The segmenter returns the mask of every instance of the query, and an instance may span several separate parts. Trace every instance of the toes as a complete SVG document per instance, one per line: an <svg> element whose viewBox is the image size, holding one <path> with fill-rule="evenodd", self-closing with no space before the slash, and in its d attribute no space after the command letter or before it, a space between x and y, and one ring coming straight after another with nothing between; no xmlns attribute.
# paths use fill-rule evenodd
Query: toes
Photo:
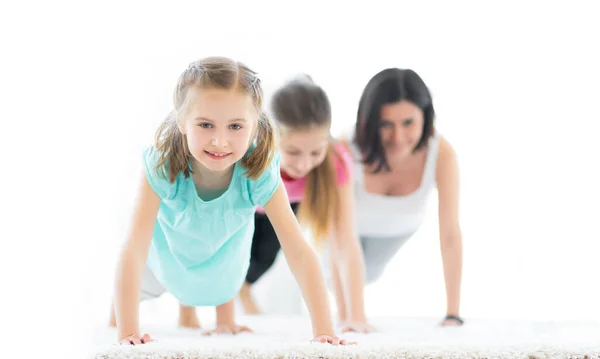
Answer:
<svg viewBox="0 0 600 359"><path fill-rule="evenodd" d="M132 336L132 340L134 345L142 344L141 339L139 336L140 335L135 334L137 335Z"/></svg>
<svg viewBox="0 0 600 359"><path fill-rule="evenodd" d="M142 336L141 341L143 343L150 343L152 340L150 336L147 333Z"/></svg>

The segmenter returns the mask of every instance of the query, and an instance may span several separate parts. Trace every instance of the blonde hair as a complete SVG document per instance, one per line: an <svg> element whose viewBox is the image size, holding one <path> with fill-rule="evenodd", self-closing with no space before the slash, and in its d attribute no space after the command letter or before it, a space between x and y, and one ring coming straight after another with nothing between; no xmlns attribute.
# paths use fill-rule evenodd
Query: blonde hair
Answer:
<svg viewBox="0 0 600 359"><path fill-rule="evenodd" d="M259 178L272 161L276 148L276 140L274 128L270 118L263 112L263 91L260 80L256 73L242 63L223 57L207 57L191 63L188 67L179 77L173 96L173 103L174 107L158 128L155 138L155 146L160 155L156 166L157 170L167 167L169 180L172 184L181 171L187 179L191 173L191 169L189 165L190 154L186 136L180 132L178 124L186 113L189 100L188 93L190 88L209 89L239 90L252 97L254 105L259 112L258 126L255 141L255 147L251 153L247 154L242 158L241 163L246 170L245 174L248 178L255 179Z"/></svg>
<svg viewBox="0 0 600 359"><path fill-rule="evenodd" d="M277 125L283 130L304 130L314 128L331 128L331 107L328 97L323 89L314 83L311 77L303 74L290 81L276 91L272 97L271 108ZM316 245L320 248L332 228L332 216L339 211L339 199L335 158L342 158L335 149L332 139L328 146L324 161L309 172L306 178L303 198L298 208L298 218L300 222L309 226L314 235Z"/></svg>
<svg viewBox="0 0 600 359"><path fill-rule="evenodd" d="M316 244L320 249L331 230L332 222L332 218L340 209L337 179L337 170L335 164L335 158L340 156L330 143L328 147L324 161L312 170L306 177L306 182L304 192L304 197L298 209L298 217L301 222L309 225L314 234Z"/></svg>

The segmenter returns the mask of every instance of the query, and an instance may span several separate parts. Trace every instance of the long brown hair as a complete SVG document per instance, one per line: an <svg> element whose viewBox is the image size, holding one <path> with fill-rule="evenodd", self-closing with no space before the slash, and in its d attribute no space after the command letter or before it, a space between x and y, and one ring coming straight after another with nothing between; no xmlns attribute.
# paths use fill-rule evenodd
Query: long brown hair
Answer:
<svg viewBox="0 0 600 359"><path fill-rule="evenodd" d="M321 87L315 84L308 75L302 75L288 82L274 93L271 102L271 108L276 125L284 131L304 130L316 127L324 127L328 129L331 127L331 106L327 95ZM337 187L337 173L335 163L335 157L341 157L334 149L333 141L330 141L324 161L307 174L303 198L298 208L298 217L300 222L309 226L315 237L316 244L321 245L330 232L332 224L331 218L339 210L339 197Z"/></svg>
<svg viewBox="0 0 600 359"><path fill-rule="evenodd" d="M361 96L357 113L354 135L352 141L359 149L362 155L362 162L368 166L375 165L376 167L373 173L379 173L380 171L389 172L390 170L380 136L381 109L383 105L407 100L419 107L423 112L424 119L422 136L413 151L426 147L429 139L435 132L434 126L435 112L433 105L431 92L422 79L416 72L410 69L387 68L374 75L366 85Z"/></svg>
<svg viewBox="0 0 600 359"><path fill-rule="evenodd" d="M191 63L188 67L179 77L173 96L173 108L156 132L155 141L155 146L160 155L156 167L157 171L163 169L165 165L168 169L168 175L163 173L172 184L181 171L186 178L190 176L191 170L189 164L190 154L186 137L179 130L178 123L184 120L189 101L188 90L194 86L201 89L237 89L251 96L256 107L260 114L258 121L256 137L256 147L250 154L243 157L241 164L246 170L246 176L253 179L257 179L269 165L274 155L276 147L275 131L272 122L263 110L263 91L260 80L256 73L242 63L223 57L207 57Z"/></svg>

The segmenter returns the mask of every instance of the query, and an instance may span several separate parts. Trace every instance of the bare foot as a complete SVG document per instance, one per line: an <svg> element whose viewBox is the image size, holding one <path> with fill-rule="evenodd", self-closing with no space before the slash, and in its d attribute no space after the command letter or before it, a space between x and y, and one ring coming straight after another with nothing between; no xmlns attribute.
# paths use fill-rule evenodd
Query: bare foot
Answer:
<svg viewBox="0 0 600 359"><path fill-rule="evenodd" d="M114 304L111 304L111 310L109 322L109 327L117 328L116 317L114 308Z"/></svg>
<svg viewBox="0 0 600 359"><path fill-rule="evenodd" d="M251 293L251 287L248 283L244 283L239 293L239 297L245 312L248 315L257 315L261 313L254 300Z"/></svg>
<svg viewBox="0 0 600 359"><path fill-rule="evenodd" d="M196 312L196 308L192 306L187 306L180 304L179 322L179 326L181 327L195 329L199 329L201 328L199 320Z"/></svg>

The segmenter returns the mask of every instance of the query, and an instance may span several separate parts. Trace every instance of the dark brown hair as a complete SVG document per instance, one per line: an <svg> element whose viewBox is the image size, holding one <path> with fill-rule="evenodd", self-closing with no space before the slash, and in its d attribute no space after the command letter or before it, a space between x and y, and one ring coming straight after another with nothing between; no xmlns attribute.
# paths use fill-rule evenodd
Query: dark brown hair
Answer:
<svg viewBox="0 0 600 359"><path fill-rule="evenodd" d="M425 83L417 73L409 69L388 68L381 71L371 78L363 91L359 104L354 134L352 141L360 151L363 163L367 165L376 165L375 173L379 173L383 168L386 172L390 170L380 136L380 116L382 105L396 103L403 100L411 102L422 110L424 118L422 135L414 150L415 151L427 146L428 141L434 132L434 124L435 112L433 106L431 93Z"/></svg>
<svg viewBox="0 0 600 359"><path fill-rule="evenodd" d="M276 91L272 98L271 109L277 127L284 131L306 130L317 127L325 127L329 130L331 126L331 106L327 95L323 89L314 83L309 75L301 75L287 83ZM300 222L307 224L314 233L317 244L321 244L321 240L325 238L330 231L332 214L338 210L339 204L337 185L337 173L333 156L339 156L330 141L324 161L307 174L303 199L298 208L298 217Z"/></svg>
<svg viewBox="0 0 600 359"><path fill-rule="evenodd" d="M274 155L276 148L275 131L270 119L262 109L263 105L263 91L260 80L256 73L242 63L223 57L208 57L191 63L185 71L179 77L173 96L173 109L162 123L156 133L155 140L155 146L160 156L156 166L157 170L163 169L168 163L168 179L172 184L181 171L188 178L191 172L189 164L190 155L186 137L180 132L177 124L184 119L189 100L188 91L191 87L195 86L201 89L235 89L243 92L251 96L259 114L256 142L256 148L248 155L243 157L241 164L246 170L246 176L253 179L257 179L269 165Z"/></svg>

